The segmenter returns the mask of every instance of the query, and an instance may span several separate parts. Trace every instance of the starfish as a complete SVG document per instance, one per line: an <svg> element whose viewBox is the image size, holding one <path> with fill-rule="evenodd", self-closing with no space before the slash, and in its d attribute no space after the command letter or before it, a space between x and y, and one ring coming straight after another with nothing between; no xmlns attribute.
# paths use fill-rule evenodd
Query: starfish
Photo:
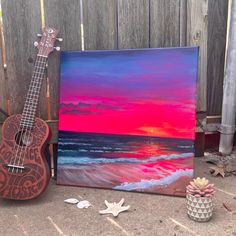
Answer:
<svg viewBox="0 0 236 236"><path fill-rule="evenodd" d="M224 166L220 165L216 166L211 166L210 168L213 176L217 176L219 174L223 177L225 177L225 170Z"/></svg>
<svg viewBox="0 0 236 236"><path fill-rule="evenodd" d="M105 199L105 204L107 207L107 209L99 211L100 214L111 214L115 217L117 217L119 213L120 213L129 209L130 208L129 204L128 206L122 206L124 202L124 201L123 197L119 203L113 202L115 203L110 203L106 200Z"/></svg>

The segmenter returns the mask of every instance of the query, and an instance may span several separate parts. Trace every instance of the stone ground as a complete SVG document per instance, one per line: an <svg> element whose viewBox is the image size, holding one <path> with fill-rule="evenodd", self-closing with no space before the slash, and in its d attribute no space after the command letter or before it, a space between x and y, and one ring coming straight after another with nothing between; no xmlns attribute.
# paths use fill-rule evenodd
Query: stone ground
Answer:
<svg viewBox="0 0 236 236"><path fill-rule="evenodd" d="M126 192L86 188L59 186L52 180L47 190L42 196L35 200L26 202L18 202L0 199L0 235L8 236L19 236L23 235L42 236L66 235L91 236L103 235L122 236L134 235L149 236L180 236L189 236L193 235L210 236L226 236L236 235L236 176L231 176L223 178L210 176L209 169L210 164L205 163L206 158L195 158L195 176L204 176L210 179L216 185L215 204L215 208L212 220L206 223L198 223L190 220L186 214L186 209L185 198L165 196L150 194ZM125 198L125 204L131 205L130 211L122 213L116 218L111 215L99 215L98 211L105 208L104 201L106 199L111 202L118 202L121 198ZM72 197L80 199L85 199L91 202L92 207L85 209L79 209L74 205L65 204L63 200ZM223 205L224 202L230 209L228 211Z"/></svg>

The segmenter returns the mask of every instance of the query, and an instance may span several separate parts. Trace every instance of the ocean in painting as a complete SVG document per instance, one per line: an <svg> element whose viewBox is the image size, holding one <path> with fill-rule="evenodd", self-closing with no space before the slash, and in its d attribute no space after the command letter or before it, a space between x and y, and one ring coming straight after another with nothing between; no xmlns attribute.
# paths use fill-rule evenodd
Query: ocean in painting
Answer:
<svg viewBox="0 0 236 236"><path fill-rule="evenodd" d="M67 51L61 53L61 69L59 119L58 169L57 179L58 184L143 192L148 192L172 195L185 196L185 189L193 175L194 138L195 140L196 85L198 65L198 47L186 47L184 48L138 49L126 50L86 51Z"/></svg>
<svg viewBox="0 0 236 236"><path fill-rule="evenodd" d="M59 141L58 154L60 157L58 160L58 181L60 184L69 185L106 188L110 188L120 190L148 192L155 192L178 195L183 195L185 191L184 187L193 175L193 157L194 148L192 139L152 137L133 135L122 135L78 132L64 131L59 131Z"/></svg>

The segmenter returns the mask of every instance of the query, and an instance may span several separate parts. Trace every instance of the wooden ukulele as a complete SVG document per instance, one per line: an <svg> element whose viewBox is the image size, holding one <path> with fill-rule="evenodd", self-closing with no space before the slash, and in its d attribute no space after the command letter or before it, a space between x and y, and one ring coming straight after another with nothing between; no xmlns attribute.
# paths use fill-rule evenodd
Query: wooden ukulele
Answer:
<svg viewBox="0 0 236 236"><path fill-rule="evenodd" d="M50 136L50 131L46 122L39 118L35 118L37 106L39 99L42 82L44 76L45 68L48 56L54 49L54 44L59 31L49 27L45 27L42 35L37 35L42 37L39 43L35 42L34 45L38 48L38 52L35 63L32 77L26 99L22 115L20 114L10 116L5 121L2 128L2 143L0 147L0 195L2 198L18 200L26 200L35 198L41 194L46 188L50 179L50 171L45 156L45 148ZM57 51L61 49L56 46Z"/></svg>

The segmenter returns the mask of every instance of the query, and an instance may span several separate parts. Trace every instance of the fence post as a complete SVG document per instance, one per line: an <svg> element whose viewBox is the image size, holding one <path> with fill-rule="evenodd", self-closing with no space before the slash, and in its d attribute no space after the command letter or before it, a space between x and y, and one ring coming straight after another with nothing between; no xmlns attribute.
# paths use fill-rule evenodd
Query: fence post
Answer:
<svg viewBox="0 0 236 236"><path fill-rule="evenodd" d="M203 156L205 147L205 129L207 110L207 63L208 65L207 56L208 34L208 0L200 1L192 0L188 0L187 3L187 45L194 46L199 46L199 60L197 90L197 123L199 123L196 131L195 156Z"/></svg>
<svg viewBox="0 0 236 236"><path fill-rule="evenodd" d="M236 43L236 0L232 0L231 7L230 19L228 39L227 55L226 62L225 72L224 85L223 104L222 109L222 119L220 132L221 132L219 151L223 154L227 155L231 153L233 145L233 140L235 129L236 102L236 46L235 41Z"/></svg>

